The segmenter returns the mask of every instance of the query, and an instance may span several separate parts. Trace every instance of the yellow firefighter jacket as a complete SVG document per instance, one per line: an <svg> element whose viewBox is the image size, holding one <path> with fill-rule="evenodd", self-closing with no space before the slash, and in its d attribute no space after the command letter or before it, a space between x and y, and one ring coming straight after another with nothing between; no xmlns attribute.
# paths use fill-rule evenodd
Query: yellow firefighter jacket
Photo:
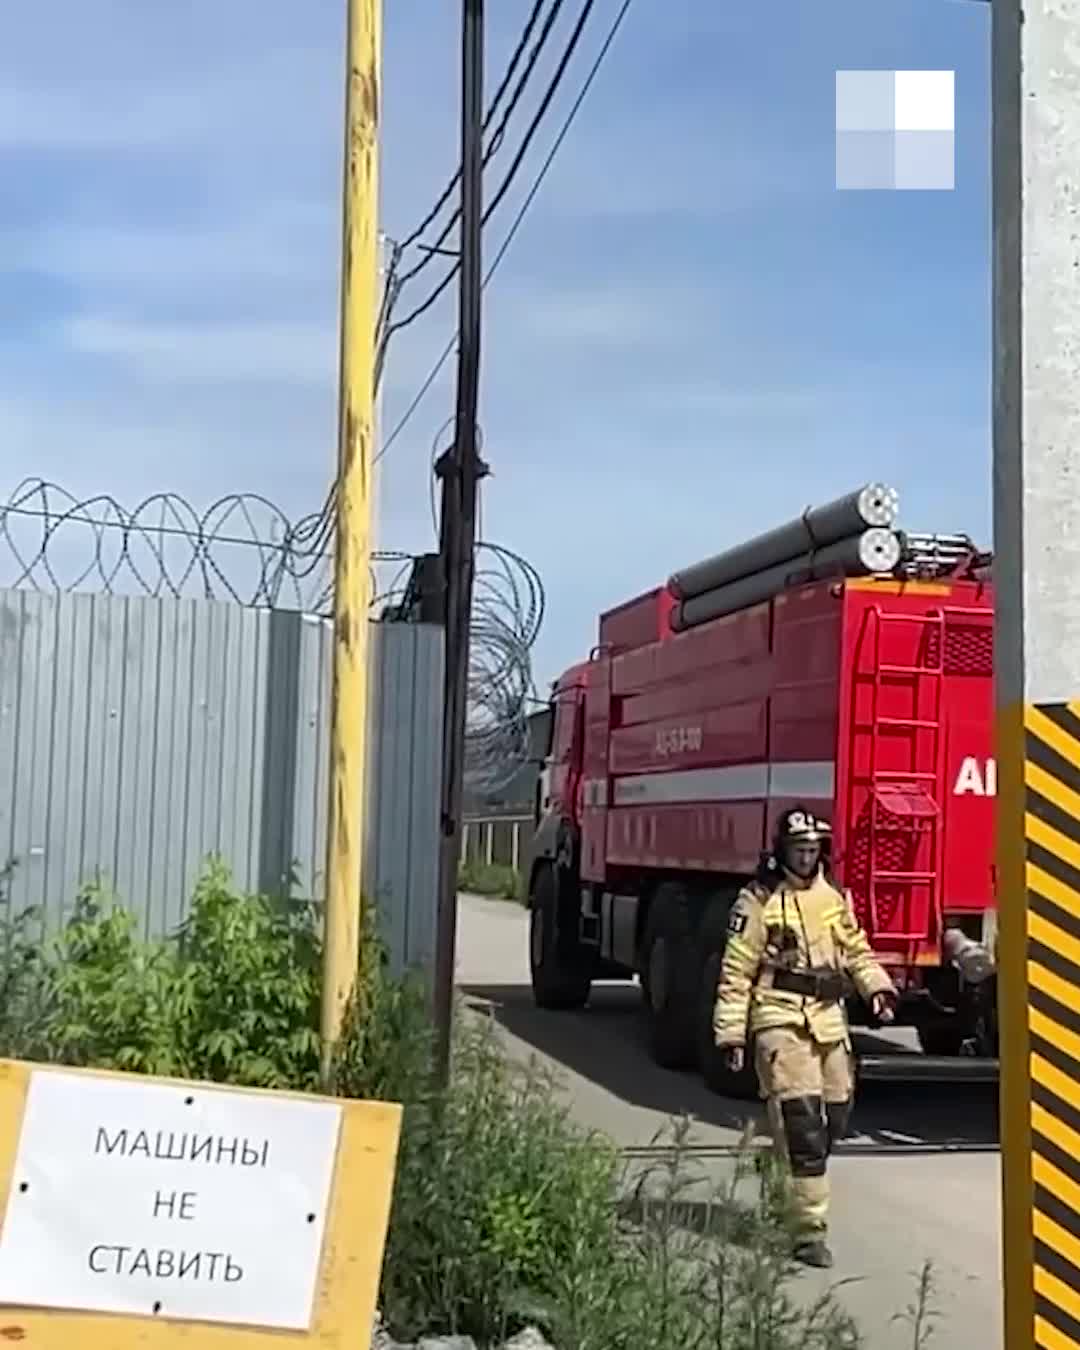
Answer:
<svg viewBox="0 0 1080 1350"><path fill-rule="evenodd" d="M744 1046L749 1035L773 1027L792 1026L806 1029L819 1044L850 1043L843 1001L836 997L822 998L772 987L780 970L845 972L858 995L869 1001L878 992L894 992L892 981L874 957L868 938L856 920L849 892L841 893L820 874L806 890L791 885L784 878L771 893L762 883L751 883L741 891L731 909L714 1014L715 1039L718 1046Z"/></svg>

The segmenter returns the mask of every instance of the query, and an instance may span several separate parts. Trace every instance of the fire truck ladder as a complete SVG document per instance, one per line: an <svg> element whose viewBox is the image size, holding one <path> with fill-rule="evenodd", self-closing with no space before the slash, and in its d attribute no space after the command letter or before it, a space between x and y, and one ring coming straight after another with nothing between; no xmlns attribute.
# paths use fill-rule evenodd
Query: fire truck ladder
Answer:
<svg viewBox="0 0 1080 1350"><path fill-rule="evenodd" d="M941 931L942 903L940 892L941 849L943 841L940 816L941 730L945 642L945 614L939 610L915 614L884 612L876 605L869 612L874 621L873 666L864 678L871 679L872 697L869 721L857 727L870 733L869 771L864 780L871 790L868 806L867 902L870 937L879 932L891 941L916 944ZM882 835L897 833L880 829L878 808L914 823L928 821L930 866L925 870L899 870L881 866ZM914 923L911 911L923 908L908 903L908 922L901 928L880 924L879 888L906 885L929 892L926 913L933 916L933 927L928 935L926 922ZM916 625L923 630L916 648L922 664L901 664L882 661L882 637L887 625ZM904 771L879 766L879 731L910 732L910 767ZM911 682L912 716L883 716L880 711L884 680ZM919 717L925 703L922 691L929 682L931 712ZM930 741L928 751L921 750Z"/></svg>

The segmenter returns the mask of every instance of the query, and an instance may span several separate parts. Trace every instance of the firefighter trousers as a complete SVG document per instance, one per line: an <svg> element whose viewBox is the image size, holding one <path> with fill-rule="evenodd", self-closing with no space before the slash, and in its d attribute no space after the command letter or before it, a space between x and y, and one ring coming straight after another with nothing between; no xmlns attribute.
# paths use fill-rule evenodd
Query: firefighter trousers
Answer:
<svg viewBox="0 0 1080 1350"><path fill-rule="evenodd" d="M797 1240L824 1239L827 1231L829 1195L827 1164L833 1145L846 1134L854 1090L853 1056L846 1040L821 1045L803 1028L781 1027L761 1031L754 1037L754 1056L761 1092L765 1098L775 1150L790 1173Z"/></svg>

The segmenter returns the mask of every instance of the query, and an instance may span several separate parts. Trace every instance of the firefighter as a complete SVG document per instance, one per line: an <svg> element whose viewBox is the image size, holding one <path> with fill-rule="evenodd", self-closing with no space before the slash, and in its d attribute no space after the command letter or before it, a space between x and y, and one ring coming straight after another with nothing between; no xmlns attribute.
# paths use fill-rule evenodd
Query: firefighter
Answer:
<svg viewBox="0 0 1080 1350"><path fill-rule="evenodd" d="M893 1021L897 990L875 957L854 912L850 893L840 891L830 879L824 854L832 833L827 823L800 806L786 811L779 817L772 849L756 879L742 889L731 909L714 1014L714 1036L733 1074L743 1070L749 1040L774 1140L791 1173L795 1220L794 1256L805 1264L826 1269L833 1264L827 1241L828 1187L826 1167L834 1143L845 1136L854 1092L853 1055L843 999L853 990L868 1002L880 1022Z"/></svg>

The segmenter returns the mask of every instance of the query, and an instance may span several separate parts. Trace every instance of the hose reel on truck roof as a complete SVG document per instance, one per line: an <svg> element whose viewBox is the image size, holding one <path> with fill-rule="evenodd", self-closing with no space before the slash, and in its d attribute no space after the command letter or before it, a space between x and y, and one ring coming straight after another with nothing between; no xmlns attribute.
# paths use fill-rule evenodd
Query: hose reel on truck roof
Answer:
<svg viewBox="0 0 1080 1350"><path fill-rule="evenodd" d="M798 518L671 575L666 586L678 602L669 617L672 631L681 632L771 599L791 585L836 576L891 576L910 579L957 574L965 565L985 565L988 556L978 553L968 536L902 532L894 528L900 500L895 490L882 483L870 483L818 508L807 508Z"/></svg>
<svg viewBox="0 0 1080 1350"><path fill-rule="evenodd" d="M874 482L821 507L807 509L797 518L701 562L673 573L668 582L669 589L681 601L689 600L780 564L811 555L872 528L890 528L895 521L899 506L898 493L886 485Z"/></svg>

